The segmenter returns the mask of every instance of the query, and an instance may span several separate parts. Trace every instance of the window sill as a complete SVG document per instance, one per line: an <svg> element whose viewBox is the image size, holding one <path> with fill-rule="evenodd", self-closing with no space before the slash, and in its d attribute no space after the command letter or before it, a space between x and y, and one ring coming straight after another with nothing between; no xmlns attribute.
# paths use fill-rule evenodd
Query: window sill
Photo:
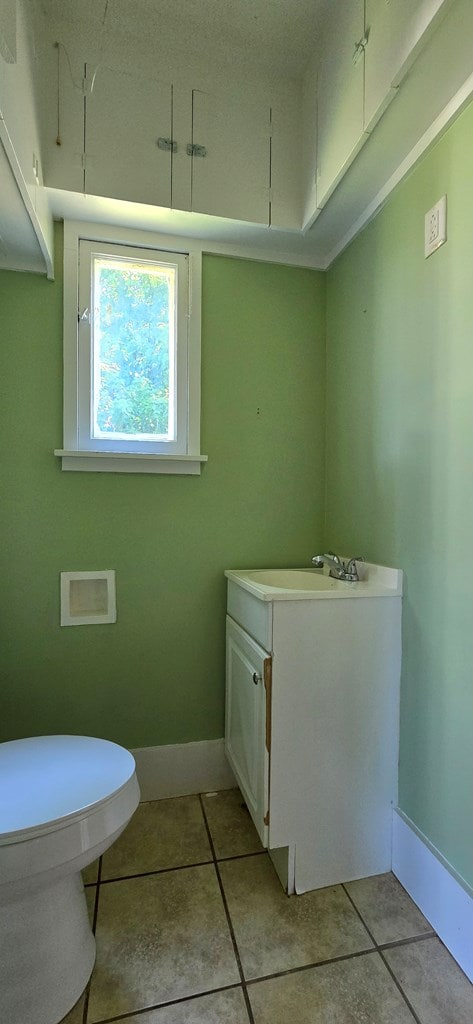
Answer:
<svg viewBox="0 0 473 1024"><path fill-rule="evenodd" d="M66 450L56 449L53 454L62 459L62 471L95 472L173 474L200 475L201 469L201 464L206 462L209 457L202 455L164 455Z"/></svg>

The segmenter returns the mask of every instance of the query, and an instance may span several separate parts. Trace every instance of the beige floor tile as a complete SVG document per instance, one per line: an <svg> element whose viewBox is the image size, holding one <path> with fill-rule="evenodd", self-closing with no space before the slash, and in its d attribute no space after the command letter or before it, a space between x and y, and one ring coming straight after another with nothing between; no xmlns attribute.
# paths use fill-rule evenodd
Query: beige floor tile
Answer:
<svg viewBox="0 0 473 1024"><path fill-rule="evenodd" d="M473 1020L473 987L438 938L431 938L386 950L383 954L410 1001L422 1024L470 1024Z"/></svg>
<svg viewBox="0 0 473 1024"><path fill-rule="evenodd" d="M116 1014L121 1014L239 982L239 976L219 888L213 865L207 865L110 883L100 888L97 929L97 962L92 978L89 1003L88 1024Z"/></svg>
<svg viewBox="0 0 473 1024"><path fill-rule="evenodd" d="M82 876L84 884L96 883L98 878L99 858L91 864L82 871Z"/></svg>
<svg viewBox="0 0 473 1024"><path fill-rule="evenodd" d="M102 880L198 863L211 860L211 853L199 798L195 795L173 799L140 804L130 823L114 845L104 854L102 865Z"/></svg>
<svg viewBox="0 0 473 1024"><path fill-rule="evenodd" d="M69 1013L59 1024L82 1024L83 1019L84 1007L85 996L82 996Z"/></svg>
<svg viewBox="0 0 473 1024"><path fill-rule="evenodd" d="M378 944L392 942L431 932L432 928L392 873L387 873L347 883L346 888Z"/></svg>
<svg viewBox="0 0 473 1024"><path fill-rule="evenodd" d="M89 886L85 888L85 893L88 911L91 927L93 924L94 911L95 905L96 893L97 887L95 886Z"/></svg>
<svg viewBox="0 0 473 1024"><path fill-rule="evenodd" d="M210 994L141 1014L137 1017L122 1018L119 1024L248 1024L248 1015L244 998L241 989L236 989L228 991Z"/></svg>
<svg viewBox="0 0 473 1024"><path fill-rule="evenodd" d="M414 1024L414 1019L377 952L362 956L250 985L248 990L256 1024L286 1024L290 1021L300 1024Z"/></svg>
<svg viewBox="0 0 473 1024"><path fill-rule="evenodd" d="M258 852L263 848L249 813L244 803L243 797L238 789L234 789L204 796L203 802L217 858L222 858Z"/></svg>
<svg viewBox="0 0 473 1024"><path fill-rule="evenodd" d="M268 857L260 855L239 860L222 861L219 867L245 975L249 979L300 966L337 956L372 948L372 942L342 887L336 886L288 898L283 891Z"/></svg>

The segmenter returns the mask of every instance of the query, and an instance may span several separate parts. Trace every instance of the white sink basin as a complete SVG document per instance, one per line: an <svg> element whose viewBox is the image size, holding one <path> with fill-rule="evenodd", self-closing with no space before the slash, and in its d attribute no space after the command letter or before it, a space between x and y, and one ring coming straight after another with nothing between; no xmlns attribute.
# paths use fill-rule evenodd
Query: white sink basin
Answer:
<svg viewBox="0 0 473 1024"><path fill-rule="evenodd" d="M316 591L332 589L341 582L322 574L320 570L288 569L264 569L245 572L247 579L261 585L280 589L302 591ZM346 582L344 586L351 586Z"/></svg>
<svg viewBox="0 0 473 1024"><path fill-rule="evenodd" d="M402 573L398 570L363 562L359 567L363 577L359 582L350 582L331 578L325 571L299 568L287 569L225 570L225 574L227 578L262 601L299 600L350 598L383 596L388 597L402 594Z"/></svg>

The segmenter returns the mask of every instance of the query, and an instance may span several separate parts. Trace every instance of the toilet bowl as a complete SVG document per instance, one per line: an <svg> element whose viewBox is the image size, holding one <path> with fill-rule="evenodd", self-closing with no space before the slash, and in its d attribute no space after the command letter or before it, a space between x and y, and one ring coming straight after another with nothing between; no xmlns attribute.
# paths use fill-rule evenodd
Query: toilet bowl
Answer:
<svg viewBox="0 0 473 1024"><path fill-rule="evenodd" d="M110 741L78 736L45 736L0 743L0 1020L8 1024L58 1024L79 998L87 984L95 961L95 940L89 922L81 871L107 849L125 828L140 800L133 756L126 750Z"/></svg>

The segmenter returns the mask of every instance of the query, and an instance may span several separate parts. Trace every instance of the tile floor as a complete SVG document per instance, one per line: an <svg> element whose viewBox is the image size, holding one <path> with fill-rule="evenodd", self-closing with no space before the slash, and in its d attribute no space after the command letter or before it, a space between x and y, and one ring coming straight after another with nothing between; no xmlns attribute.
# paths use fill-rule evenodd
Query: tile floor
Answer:
<svg viewBox="0 0 473 1024"><path fill-rule="evenodd" d="M122 838L85 874L86 894L97 941L97 961L88 990L65 1019L64 1024L94 1024L118 1020L125 1024L383 1024L470 1024L473 1020L473 988L393 875L384 875L287 898L261 845L238 790L141 804Z"/></svg>

